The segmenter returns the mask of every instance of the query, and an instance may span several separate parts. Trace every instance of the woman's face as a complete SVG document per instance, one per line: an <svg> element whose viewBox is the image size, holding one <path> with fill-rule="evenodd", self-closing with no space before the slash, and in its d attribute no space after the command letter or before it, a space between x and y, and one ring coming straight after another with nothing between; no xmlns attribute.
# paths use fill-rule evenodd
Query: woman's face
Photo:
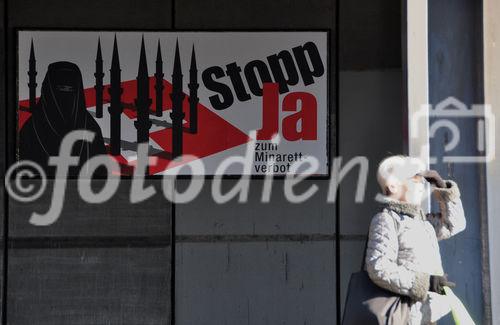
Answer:
<svg viewBox="0 0 500 325"><path fill-rule="evenodd" d="M417 175L407 179L404 184L405 189L404 194L402 200L406 202L419 205L424 198L425 192L425 180L422 176L417 174Z"/></svg>

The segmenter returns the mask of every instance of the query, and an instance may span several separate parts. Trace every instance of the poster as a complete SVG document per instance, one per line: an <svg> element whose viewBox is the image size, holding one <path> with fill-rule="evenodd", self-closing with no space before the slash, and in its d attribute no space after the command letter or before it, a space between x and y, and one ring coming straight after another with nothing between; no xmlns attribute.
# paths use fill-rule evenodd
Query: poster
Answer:
<svg viewBox="0 0 500 325"><path fill-rule="evenodd" d="M285 175L295 162L312 158L318 163L313 175L328 175L329 118L328 81L328 35L327 31L211 32L72 31L22 30L18 32L18 157L47 165L47 157L57 155L63 138L74 129L90 130L96 136L90 141L79 141L72 150L83 161L99 154L105 154L119 163L121 175L132 175L138 159L138 144L146 144L148 160L147 173L151 175L169 174L238 175ZM203 165L203 171L183 167L195 160Z"/></svg>

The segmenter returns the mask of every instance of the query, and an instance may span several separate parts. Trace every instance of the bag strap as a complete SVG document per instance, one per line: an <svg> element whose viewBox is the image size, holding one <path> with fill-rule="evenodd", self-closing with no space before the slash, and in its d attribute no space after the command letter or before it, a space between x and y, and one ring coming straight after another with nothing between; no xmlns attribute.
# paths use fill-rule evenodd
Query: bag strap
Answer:
<svg viewBox="0 0 500 325"><path fill-rule="evenodd" d="M367 252L367 248L369 239L369 234L370 228L368 228L364 249L364 251L361 266L361 270L364 270L366 257ZM391 212L391 215L391 216L394 222L396 231L400 230L399 229L399 226L394 219ZM391 211L392 213L392 210L390 210Z"/></svg>

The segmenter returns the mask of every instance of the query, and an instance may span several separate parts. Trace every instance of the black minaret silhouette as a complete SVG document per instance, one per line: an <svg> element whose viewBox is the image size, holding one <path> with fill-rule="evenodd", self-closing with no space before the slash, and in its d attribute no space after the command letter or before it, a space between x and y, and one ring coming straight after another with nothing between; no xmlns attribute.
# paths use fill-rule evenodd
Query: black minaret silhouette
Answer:
<svg viewBox="0 0 500 325"><path fill-rule="evenodd" d="M149 81L147 63L146 55L145 51L144 38L142 38L138 71L137 79L137 97L135 101L135 105L137 110L137 119L134 123L137 130L137 143L149 143L149 130L152 124L149 118L149 113L151 102L149 95Z"/></svg>
<svg viewBox="0 0 500 325"><path fill-rule="evenodd" d="M197 81L197 72L195 52L194 45L193 46L192 51L190 71L190 81L188 85L190 91L189 96L189 108L190 106L189 115L190 121L189 128L189 132L194 134L197 133L198 117L198 112L197 108L199 100L198 95L197 97L197 92L199 85Z"/></svg>
<svg viewBox="0 0 500 325"><path fill-rule="evenodd" d="M123 89L121 87L121 73L117 43L116 35L115 35L112 58L110 73L110 88L108 89L111 99L111 103L108 109L111 117L110 120L110 147L111 145L110 153L113 155L119 155L121 151L121 116L123 109L121 101L121 97Z"/></svg>
<svg viewBox="0 0 500 325"><path fill-rule="evenodd" d="M98 44L97 53L95 63L96 66L94 75L95 77L95 86L94 86L96 94L96 118L102 118L103 114L103 79L104 75L103 70L103 64L101 48L100 39L99 37Z"/></svg>
<svg viewBox="0 0 500 325"><path fill-rule="evenodd" d="M183 78L179 50L179 45L177 40L176 46L173 71L172 78L172 93L170 94L172 101L172 111L170 114L172 121L172 159L176 159L178 157L182 155L183 133L182 127L183 119L185 115L182 110L183 100L185 96L182 89L182 76Z"/></svg>
<svg viewBox="0 0 500 325"><path fill-rule="evenodd" d="M162 116L163 98L163 88L164 90L163 81L164 74L163 71L163 64L161 51L160 44L160 39L158 42L156 62L155 83L156 105L156 116L160 117Z"/></svg>
<svg viewBox="0 0 500 325"><path fill-rule="evenodd" d="M28 85L29 89L29 110L32 112L36 104L36 87L37 89L36 77L37 73L36 68L36 62L35 58L33 40L31 40L31 44L29 62L29 69L28 71L29 81Z"/></svg>

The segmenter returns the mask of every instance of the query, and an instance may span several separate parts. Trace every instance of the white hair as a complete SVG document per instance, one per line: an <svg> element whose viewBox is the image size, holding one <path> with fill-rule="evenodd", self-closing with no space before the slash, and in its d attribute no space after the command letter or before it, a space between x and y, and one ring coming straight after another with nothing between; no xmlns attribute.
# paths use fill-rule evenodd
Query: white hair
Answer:
<svg viewBox="0 0 500 325"><path fill-rule="evenodd" d="M384 158L379 164L377 172L377 180L384 194L386 194L387 185L391 183L399 183L403 182L407 179L412 177L426 169L425 163L421 159L402 155L395 155Z"/></svg>

